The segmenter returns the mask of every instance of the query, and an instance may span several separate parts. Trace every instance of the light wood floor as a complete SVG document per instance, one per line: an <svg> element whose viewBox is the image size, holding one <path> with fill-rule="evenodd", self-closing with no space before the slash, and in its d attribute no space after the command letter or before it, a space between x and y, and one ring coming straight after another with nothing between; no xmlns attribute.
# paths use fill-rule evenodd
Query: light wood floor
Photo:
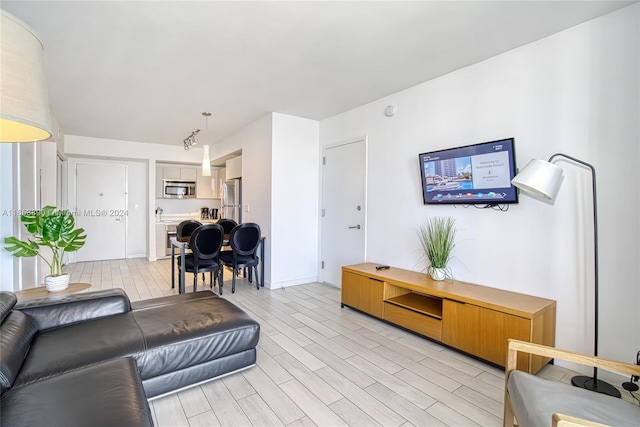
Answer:
<svg viewBox="0 0 640 427"><path fill-rule="evenodd" d="M231 271L225 271L224 297L242 308L262 325L256 366L242 372L150 402L155 424L160 427L195 426L371 426L375 425L390 426L498 426L502 424L504 371L347 308L340 308L340 290L317 282L273 291L266 288L258 290L245 280L238 280L236 294L231 294ZM68 266L72 282L92 283L92 290L122 287L133 301L178 293L170 287L170 260L147 262L144 258L112 261L80 263ZM542 372L543 376L567 382L573 373L558 366L548 366ZM187 284L191 283L193 275L187 274Z"/></svg>

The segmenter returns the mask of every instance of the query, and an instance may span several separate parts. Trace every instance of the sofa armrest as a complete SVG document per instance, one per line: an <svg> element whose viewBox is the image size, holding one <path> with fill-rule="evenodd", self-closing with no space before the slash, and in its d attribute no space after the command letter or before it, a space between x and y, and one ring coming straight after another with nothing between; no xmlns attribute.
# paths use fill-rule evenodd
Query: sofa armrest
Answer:
<svg viewBox="0 0 640 427"><path fill-rule="evenodd" d="M121 289L111 289L99 291L50 297L42 299L19 302L13 309L19 310L34 319L38 325L40 331L89 320L123 313L131 311L131 303L125 292Z"/></svg>

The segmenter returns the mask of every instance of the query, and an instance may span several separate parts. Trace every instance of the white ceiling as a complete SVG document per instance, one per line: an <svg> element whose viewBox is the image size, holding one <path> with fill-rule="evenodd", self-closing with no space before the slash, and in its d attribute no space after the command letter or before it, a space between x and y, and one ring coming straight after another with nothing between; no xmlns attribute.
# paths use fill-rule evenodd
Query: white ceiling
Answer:
<svg viewBox="0 0 640 427"><path fill-rule="evenodd" d="M180 145L194 129L206 126L201 111L212 112L209 124L211 142L231 134L271 111L320 120L544 37L633 3L612 1L435 1L321 2L109 1L1 1L0 6L28 24L43 40L51 108L65 134Z"/></svg>

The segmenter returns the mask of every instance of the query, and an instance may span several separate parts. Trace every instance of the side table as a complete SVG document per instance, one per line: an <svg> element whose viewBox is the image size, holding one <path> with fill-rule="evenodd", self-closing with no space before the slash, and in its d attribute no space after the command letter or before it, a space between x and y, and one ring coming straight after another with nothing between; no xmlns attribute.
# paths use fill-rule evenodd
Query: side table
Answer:
<svg viewBox="0 0 640 427"><path fill-rule="evenodd" d="M45 286L41 286L20 291L16 291L15 294L18 301L30 300L44 298L53 296L77 293L84 291L90 288L92 286L88 283L70 283L68 288L62 291L56 292L51 292L47 291Z"/></svg>

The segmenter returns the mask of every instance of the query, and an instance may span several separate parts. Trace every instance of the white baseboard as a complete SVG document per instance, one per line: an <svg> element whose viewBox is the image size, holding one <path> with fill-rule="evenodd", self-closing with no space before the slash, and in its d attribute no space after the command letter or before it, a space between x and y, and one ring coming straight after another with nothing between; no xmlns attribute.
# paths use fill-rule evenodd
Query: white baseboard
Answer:
<svg viewBox="0 0 640 427"><path fill-rule="evenodd" d="M265 287L272 289L276 289L305 284L315 282L318 280L318 276L310 276L301 278L277 282L269 282L265 283Z"/></svg>
<svg viewBox="0 0 640 427"><path fill-rule="evenodd" d="M147 258L147 254L145 253L141 253L143 254L129 254L125 257L128 259L135 258Z"/></svg>

